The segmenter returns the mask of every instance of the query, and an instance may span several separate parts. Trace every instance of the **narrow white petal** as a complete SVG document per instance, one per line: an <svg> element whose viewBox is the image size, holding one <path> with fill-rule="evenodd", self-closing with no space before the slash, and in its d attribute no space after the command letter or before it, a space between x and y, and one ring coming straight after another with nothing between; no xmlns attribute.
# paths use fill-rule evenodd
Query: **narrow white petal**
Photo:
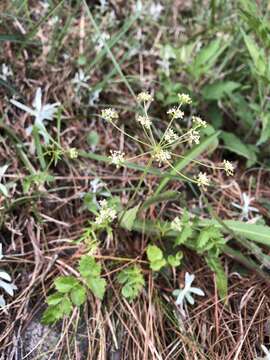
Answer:
<svg viewBox="0 0 270 360"><path fill-rule="evenodd" d="M6 303L3 296L1 294L0 297L0 308L5 306L6 304Z"/></svg>
<svg viewBox="0 0 270 360"><path fill-rule="evenodd" d="M33 116L36 116L36 112L32 109L25 105L13 99L10 100L10 101L12 104L16 106L20 109L28 113Z"/></svg>
<svg viewBox="0 0 270 360"><path fill-rule="evenodd" d="M14 294L14 290L18 289L17 288L15 285L7 283L1 280L0 281L0 287L4 289L10 296L13 296Z"/></svg>
<svg viewBox="0 0 270 360"><path fill-rule="evenodd" d="M185 278L185 287L190 287L190 286L194 280L195 279L195 275L194 274L190 274L187 272L186 271Z"/></svg>
<svg viewBox="0 0 270 360"><path fill-rule="evenodd" d="M191 292L197 295L201 296L205 296L205 294L200 288L192 287L190 288L190 292Z"/></svg>
<svg viewBox="0 0 270 360"><path fill-rule="evenodd" d="M185 297L188 302L192 305L194 305L195 301L190 293L187 293Z"/></svg>
<svg viewBox="0 0 270 360"><path fill-rule="evenodd" d="M40 111L42 106L42 92L40 87L39 87L36 92L34 100L32 105L33 105L34 108L38 111Z"/></svg>
<svg viewBox="0 0 270 360"><path fill-rule="evenodd" d="M12 280L9 274L4 271L0 271L0 278L1 278L7 281L11 282Z"/></svg>

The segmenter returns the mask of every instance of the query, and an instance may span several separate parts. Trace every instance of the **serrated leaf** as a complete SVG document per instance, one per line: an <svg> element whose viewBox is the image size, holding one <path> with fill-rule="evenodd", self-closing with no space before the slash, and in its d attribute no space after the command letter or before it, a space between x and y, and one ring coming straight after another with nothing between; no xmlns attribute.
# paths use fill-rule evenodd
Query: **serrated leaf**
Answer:
<svg viewBox="0 0 270 360"><path fill-rule="evenodd" d="M106 288L106 280L99 277L94 277L92 278L87 279L87 284L92 292L93 292L93 294L101 300L103 299Z"/></svg>
<svg viewBox="0 0 270 360"><path fill-rule="evenodd" d="M54 282L55 286L58 291L62 293L66 293L68 292L79 283L77 279L71 276L60 276L62 277L58 277Z"/></svg>
<svg viewBox="0 0 270 360"><path fill-rule="evenodd" d="M79 306L86 302L86 292L85 288L81 285L79 285L77 286L71 290L70 295L71 300L74 305Z"/></svg>
<svg viewBox="0 0 270 360"><path fill-rule="evenodd" d="M55 323L58 319L59 320L62 316L61 312L57 306L51 306L47 308L43 314L41 321L42 324L47 325Z"/></svg>
<svg viewBox="0 0 270 360"><path fill-rule="evenodd" d="M140 206L140 204L138 204L138 205L126 211L125 212L121 220L121 221L120 225L124 228L130 231L132 230L135 219L136 221L136 216Z"/></svg>
<svg viewBox="0 0 270 360"><path fill-rule="evenodd" d="M150 262L159 260L163 259L163 253L161 249L155 245L148 245L147 250L147 255L148 259Z"/></svg>
<svg viewBox="0 0 270 360"><path fill-rule="evenodd" d="M211 270L216 274L216 282L219 295L221 299L225 299L226 300L228 292L228 282L227 277L224 270L219 258L215 257L208 257L207 256L206 261Z"/></svg>
<svg viewBox="0 0 270 360"><path fill-rule="evenodd" d="M175 267L176 267L180 266L182 258L183 258L183 253L179 251L180 252L178 252L174 255L169 255L167 259L167 263L168 262L170 266Z"/></svg>
<svg viewBox="0 0 270 360"><path fill-rule="evenodd" d="M142 289L145 283L141 269L137 266L132 266L134 267L129 267L120 271L117 277L118 282L123 285L121 292L123 296L129 300L130 301L132 301L138 296Z"/></svg>
<svg viewBox="0 0 270 360"><path fill-rule="evenodd" d="M72 304L70 300L68 300L70 299L66 297L64 298L63 298L59 306L59 308L60 308L63 315L65 315L69 316L72 310Z"/></svg>
<svg viewBox="0 0 270 360"><path fill-rule="evenodd" d="M163 253L161 249L154 245L149 245L147 248L147 257L150 262L150 268L155 271L159 271L162 267L166 265L166 261L164 258Z"/></svg>
<svg viewBox="0 0 270 360"><path fill-rule="evenodd" d="M47 297L47 301L48 305L52 306L55 305L59 304L62 300L64 295L62 294L64 293L57 292Z"/></svg>
<svg viewBox="0 0 270 360"><path fill-rule="evenodd" d="M79 269L80 273L84 278L91 277L96 277L100 276L101 272L101 265L95 261L95 260L93 257L86 255L82 257L79 263Z"/></svg>

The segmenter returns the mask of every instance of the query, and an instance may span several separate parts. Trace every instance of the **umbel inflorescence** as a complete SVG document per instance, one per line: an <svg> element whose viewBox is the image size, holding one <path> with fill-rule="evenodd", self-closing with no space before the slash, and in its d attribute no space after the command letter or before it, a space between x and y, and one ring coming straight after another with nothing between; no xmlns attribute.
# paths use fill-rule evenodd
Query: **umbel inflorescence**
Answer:
<svg viewBox="0 0 270 360"><path fill-rule="evenodd" d="M146 92L142 92L137 96L137 100L143 111L136 116L136 122L142 127L144 134L144 140L138 139L123 131L115 122L119 117L117 112L111 108L104 109L101 114L102 118L109 122L121 132L141 145L145 149L144 153L129 159L125 159L125 153L119 150L111 150L110 161L118 168L125 165L125 163L136 158L147 155L149 156L149 161L147 165L150 166L153 162L157 162L159 166L167 166L173 169L181 178L197 184L201 189L205 190L211 183L206 172L201 172L192 178L182 173L175 168L172 162L173 158L184 158L185 155L176 153L177 146L185 143L189 146L195 146L199 144L201 139L201 130L207 127L207 122L203 120L198 116L192 116L191 120L192 126L187 129L181 127L181 132L176 130L173 126L175 121L183 121L185 114L182 106L189 105L193 102L188 94L178 94L178 106L170 108L167 112L168 120L168 124L165 130L157 140L156 135L157 131L153 132L153 121L147 112L153 100L153 96ZM215 166L216 169L223 169L228 176L234 174L234 167L232 163L225 159L220 167ZM209 167L210 166L198 161L191 160L201 166Z"/></svg>

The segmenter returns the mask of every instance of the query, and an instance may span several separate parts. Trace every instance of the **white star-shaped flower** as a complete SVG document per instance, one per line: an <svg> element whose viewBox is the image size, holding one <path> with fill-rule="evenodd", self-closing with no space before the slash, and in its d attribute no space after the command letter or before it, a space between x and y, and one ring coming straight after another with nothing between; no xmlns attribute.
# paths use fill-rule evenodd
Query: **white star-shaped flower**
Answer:
<svg viewBox="0 0 270 360"><path fill-rule="evenodd" d="M81 87L84 88L89 89L89 84L88 86L87 82L90 78L90 76L86 76L83 70L82 69L78 69L80 70L75 74L75 76L72 81L72 82L75 86L75 91L78 93Z"/></svg>
<svg viewBox="0 0 270 360"><path fill-rule="evenodd" d="M178 289L173 291L173 295L177 298L175 302L176 305L179 306L180 310L183 315L185 315L184 306L187 302L192 305L196 302L193 298L193 294L201 296L205 295L203 291L199 288L195 287L192 287L191 285L195 278L195 275L192 274L192 275L187 272L185 274L185 284L183 289Z"/></svg>
<svg viewBox="0 0 270 360"><path fill-rule="evenodd" d="M15 106L24 111L35 118L34 124L38 129L40 133L44 138L44 139L47 144L49 140L49 136L43 123L44 120L52 120L58 107L59 107L60 103L46 104L42 106L42 93L41 88L38 88L36 92L35 97L32 104L33 108L31 108L23 104L16 100L12 99L9 101ZM27 129L29 134L32 132L33 127L31 126Z"/></svg>

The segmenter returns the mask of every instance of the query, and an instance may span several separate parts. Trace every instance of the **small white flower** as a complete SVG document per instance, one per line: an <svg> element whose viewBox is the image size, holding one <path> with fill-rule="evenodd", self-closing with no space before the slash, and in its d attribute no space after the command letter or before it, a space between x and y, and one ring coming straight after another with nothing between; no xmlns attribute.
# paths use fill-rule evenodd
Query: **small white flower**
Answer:
<svg viewBox="0 0 270 360"><path fill-rule="evenodd" d="M183 119L184 115L184 112L177 108L173 107L174 108L170 108L167 112L167 114L168 114L174 118L177 119Z"/></svg>
<svg viewBox="0 0 270 360"><path fill-rule="evenodd" d="M182 222L180 218L179 217L175 217L173 221L171 222L170 226L172 230L180 232L182 229Z"/></svg>
<svg viewBox="0 0 270 360"><path fill-rule="evenodd" d="M172 143L178 140L179 138L177 134L170 128L165 132L164 138L166 142L171 143Z"/></svg>
<svg viewBox="0 0 270 360"><path fill-rule="evenodd" d="M171 155L169 151L161 149L159 149L159 148L155 150L154 155L153 155L155 160L159 162L159 166L161 166L162 163L167 161L171 159Z"/></svg>
<svg viewBox="0 0 270 360"><path fill-rule="evenodd" d="M224 169L225 171L228 176L233 176L234 174L234 167L232 163L227 160L225 160L223 161Z"/></svg>
<svg viewBox="0 0 270 360"><path fill-rule="evenodd" d="M39 131L44 138L46 143L47 142L49 141L49 136L43 123L44 120L52 120L57 109L60 104L60 103L56 102L58 103L48 104L42 105L42 93L41 88L38 88L36 92L34 100L32 104L34 108L31 108L13 99L10 100L11 103L20 109L26 112L30 115L34 117L35 117L35 126L37 126L39 130ZM32 131L32 127L30 127L29 132L30 134Z"/></svg>
<svg viewBox="0 0 270 360"><path fill-rule="evenodd" d="M195 126L206 128L207 126L207 122L201 119L200 117L196 116L192 116L192 121L197 125Z"/></svg>
<svg viewBox="0 0 270 360"><path fill-rule="evenodd" d="M160 3L152 3L149 8L149 14L151 18L155 21L157 21L159 19L164 8Z"/></svg>
<svg viewBox="0 0 270 360"><path fill-rule="evenodd" d="M104 46L104 43L106 43L106 41L110 39L110 35L108 33L104 32L103 32L99 35L97 35L94 39L95 44L96 42L95 49L97 53L101 51Z"/></svg>
<svg viewBox="0 0 270 360"><path fill-rule="evenodd" d="M241 215L241 220L249 220L250 215L248 214L251 212L257 212L258 214L259 210L257 208L250 206L251 202L255 199L254 198L245 193L242 193L241 195L242 205L236 204L237 203L232 203L233 206L241 210L242 210Z"/></svg>
<svg viewBox="0 0 270 360"><path fill-rule="evenodd" d="M109 207L108 204L107 200L103 199L105 200L103 200L99 202L101 208L100 209L99 213L96 217L95 222L95 224L100 225L102 225L110 223L116 218L116 210L112 208Z"/></svg>
<svg viewBox="0 0 270 360"><path fill-rule="evenodd" d="M118 114L115 110L111 108L107 108L107 109L102 110L101 114L102 118L103 118L108 121L112 121L114 119L118 119Z"/></svg>
<svg viewBox="0 0 270 360"><path fill-rule="evenodd" d="M192 102L192 100L188 94L187 94L181 93L183 94L178 94L178 98L180 103L183 104L191 104Z"/></svg>
<svg viewBox="0 0 270 360"><path fill-rule="evenodd" d="M140 102L149 102L153 101L153 97L148 93L144 91L144 92L139 93L137 96L137 100Z"/></svg>
<svg viewBox="0 0 270 360"><path fill-rule="evenodd" d="M138 122L144 127L148 129L150 129L151 125L152 125L152 121L150 120L148 116L138 116L137 119Z"/></svg>
<svg viewBox="0 0 270 360"><path fill-rule="evenodd" d="M87 83L88 79L89 81L90 76L86 76L83 70L82 69L78 69L80 70L74 75L76 76L72 79L72 83L75 85L75 91L78 92L80 91L80 88L84 88L89 89L89 85Z"/></svg>
<svg viewBox="0 0 270 360"><path fill-rule="evenodd" d="M176 305L179 306L180 310L181 311L183 315L185 315L184 306L187 303L194 305L195 301L193 298L193 294L201 296L205 296L204 292L199 288L195 287L192 287L191 285L195 278L195 275L192 274L192 275L187 272L185 274L185 284L183 289L178 289L173 291L173 295L177 298L175 302Z"/></svg>
<svg viewBox="0 0 270 360"><path fill-rule="evenodd" d="M210 181L207 176L206 173L204 173L200 172L197 178L197 182L198 186L202 187L203 188L204 188L210 185Z"/></svg>
<svg viewBox="0 0 270 360"><path fill-rule="evenodd" d="M9 66L4 63L2 65L2 74L0 74L0 78L5 81L7 81L7 78L13 76L13 74L12 70Z"/></svg>
<svg viewBox="0 0 270 360"><path fill-rule="evenodd" d="M112 151L112 150L110 151L111 155L109 158L111 159L111 163L115 165L116 165L117 169L118 168L124 164L125 160L125 153L120 151Z"/></svg>
<svg viewBox="0 0 270 360"><path fill-rule="evenodd" d="M75 159L77 158L79 154L77 149L75 148L72 148L68 149L68 155L70 158L71 159Z"/></svg>
<svg viewBox="0 0 270 360"><path fill-rule="evenodd" d="M189 144L192 145L193 143L198 144L199 144L200 140L200 133L197 131L193 129L192 129L187 132L188 140Z"/></svg>

